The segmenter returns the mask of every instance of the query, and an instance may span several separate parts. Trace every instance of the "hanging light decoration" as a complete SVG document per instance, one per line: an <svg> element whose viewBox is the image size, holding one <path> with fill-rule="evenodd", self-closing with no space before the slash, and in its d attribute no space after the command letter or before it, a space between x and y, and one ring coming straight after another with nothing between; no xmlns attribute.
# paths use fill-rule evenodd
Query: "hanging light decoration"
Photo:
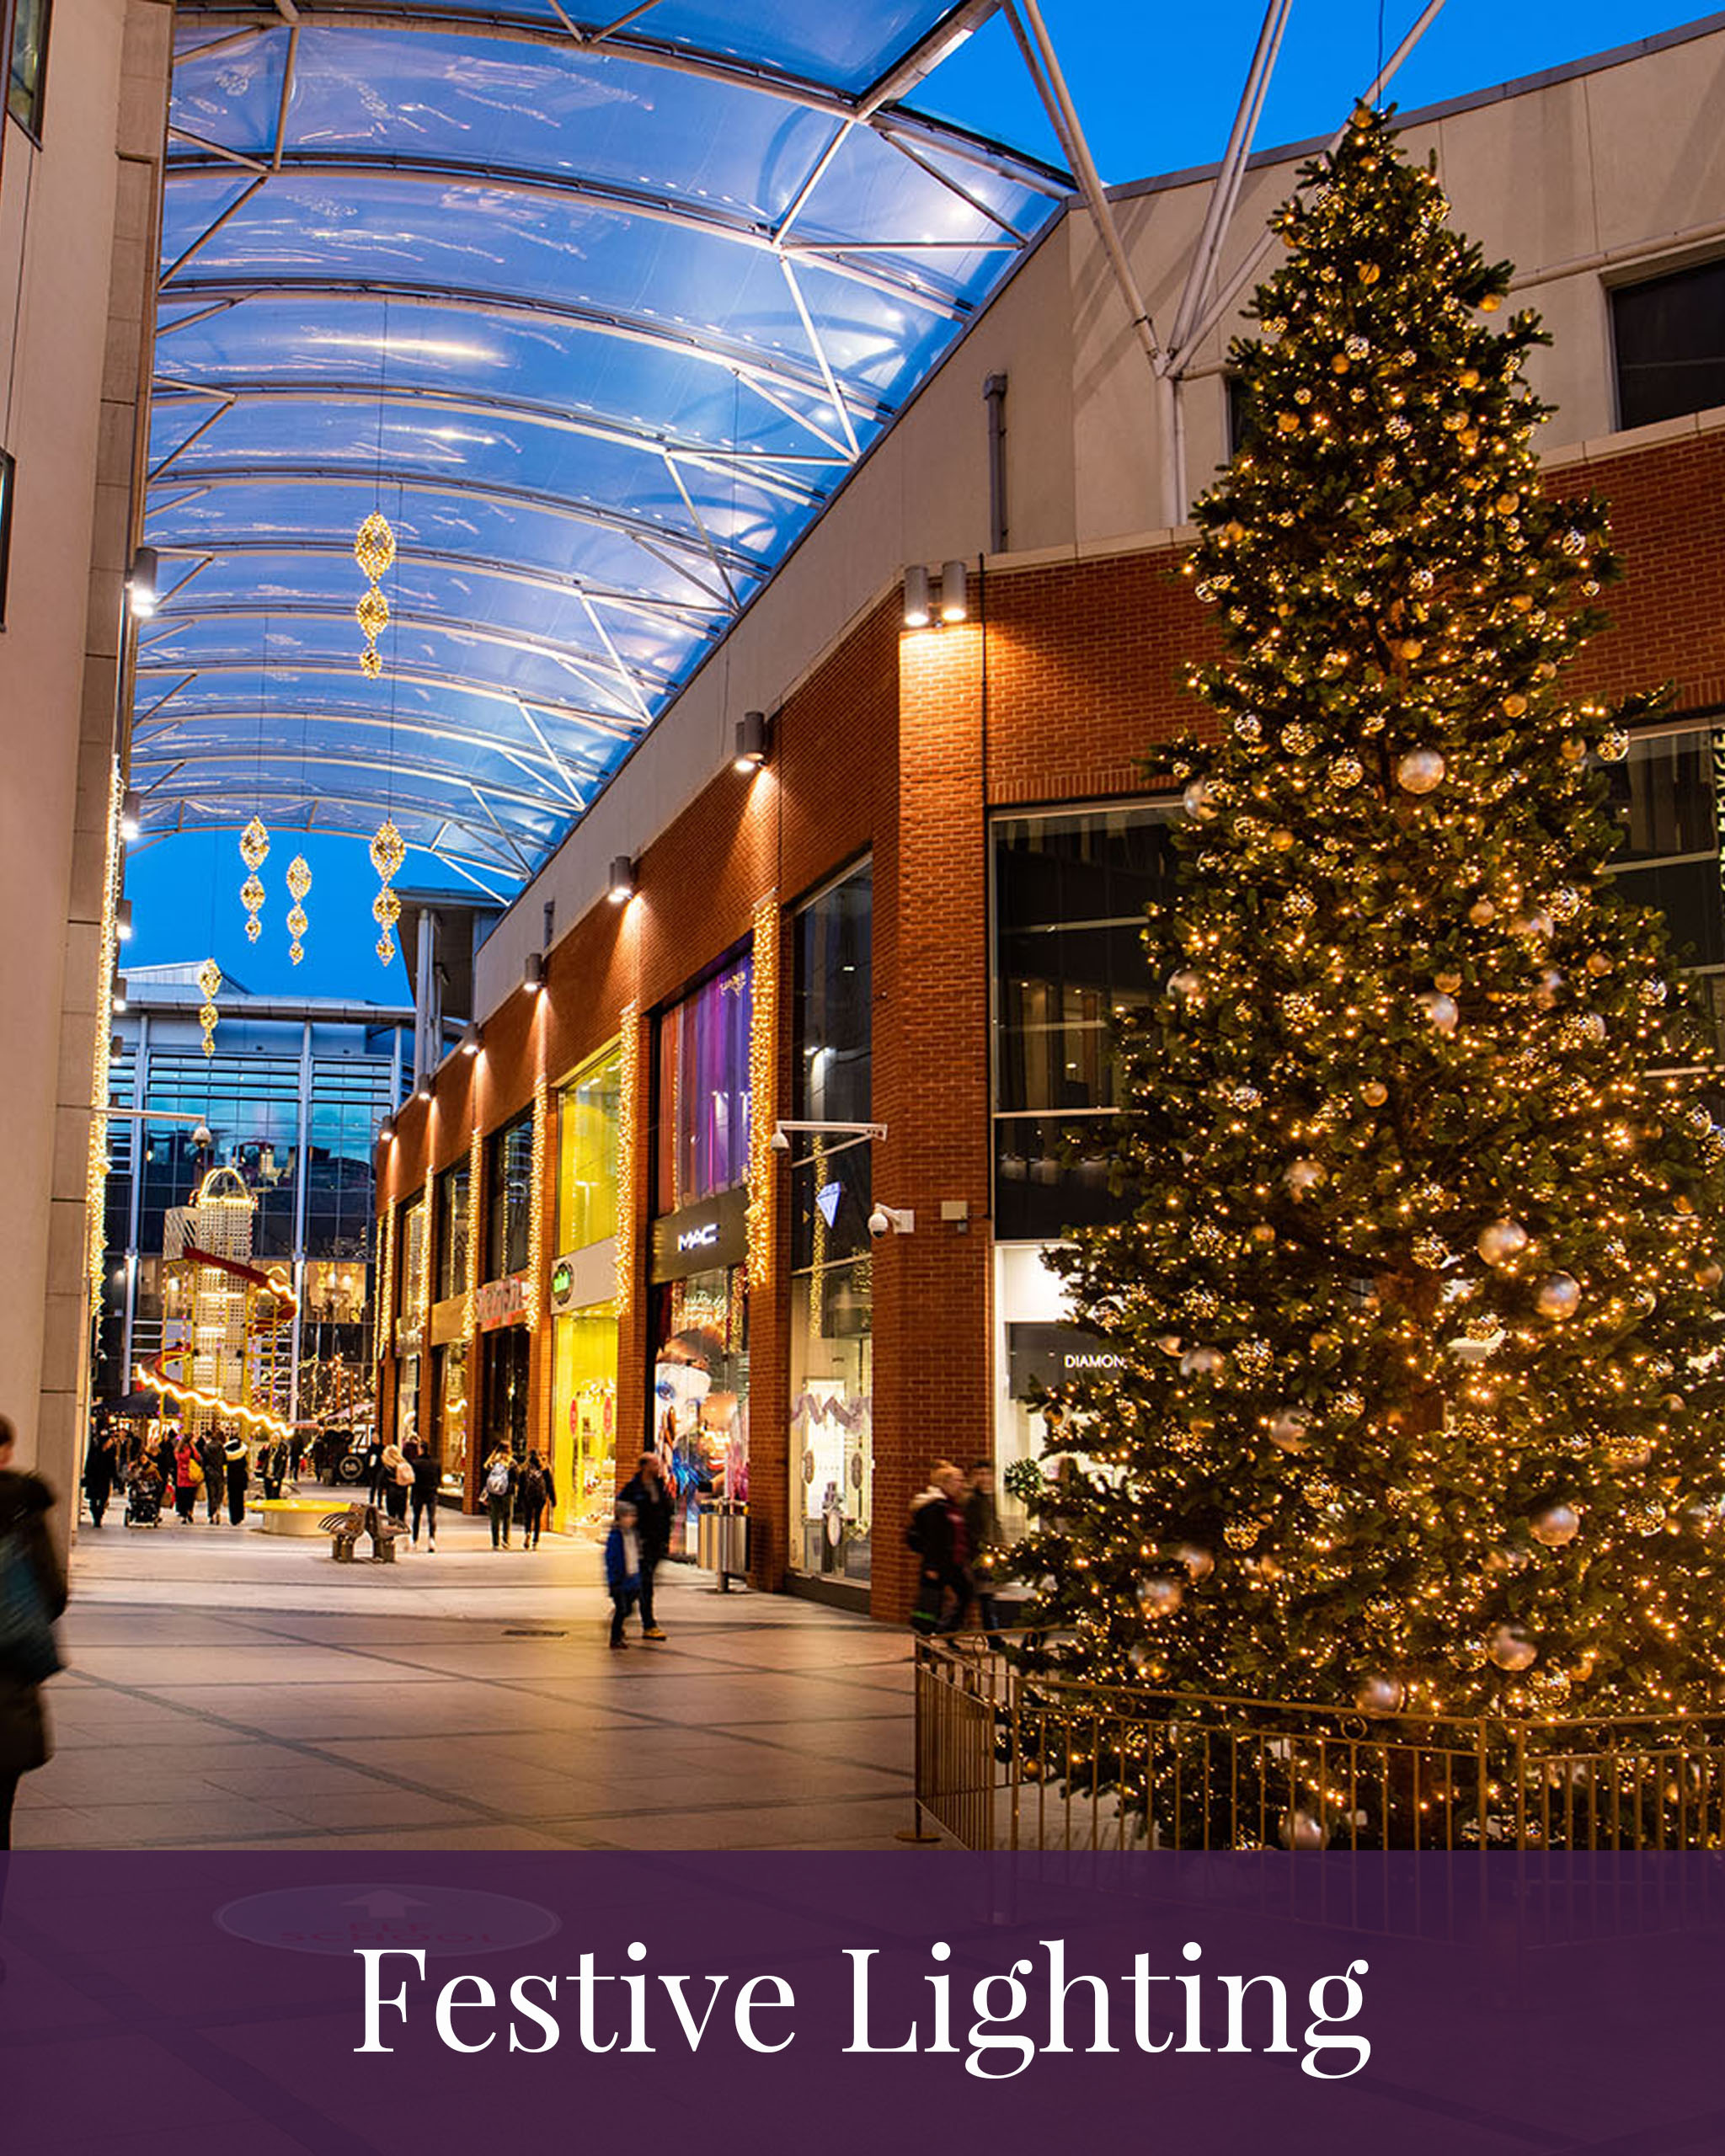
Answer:
<svg viewBox="0 0 1725 2156"><path fill-rule="evenodd" d="M302 902L312 887L312 876L303 854L296 854L288 868L286 879L288 889L295 902L286 918L286 925L291 937L290 953L291 962L298 965L304 955L302 941L309 925Z"/></svg>
<svg viewBox="0 0 1725 2156"><path fill-rule="evenodd" d="M246 931L248 941L256 943L260 934L259 915L267 895L257 872L269 854L270 845L269 831L259 816L254 814L240 835L239 849L243 860L250 873L239 894L248 915Z"/></svg>
<svg viewBox="0 0 1725 2156"><path fill-rule="evenodd" d="M223 976L215 959L211 957L206 959L198 970L196 981L206 999L198 1014L202 1033L203 1052L207 1059L214 1055L214 1034L219 1015L214 999L222 989Z"/></svg>
<svg viewBox="0 0 1725 2156"><path fill-rule="evenodd" d="M392 527L380 510L375 510L360 524L353 550L361 571L369 579L369 587L356 606L355 615L366 641L360 659L361 671L371 679L381 675L382 660L377 647L378 638L391 619L388 602L379 581L394 562L397 542Z"/></svg>
<svg viewBox="0 0 1725 2156"><path fill-rule="evenodd" d="M387 966L395 954L393 931L401 910L399 899L389 887L405 861L406 846L392 817L387 817L371 843L370 857L382 885L373 902L372 913L382 931L376 948L380 962Z"/></svg>

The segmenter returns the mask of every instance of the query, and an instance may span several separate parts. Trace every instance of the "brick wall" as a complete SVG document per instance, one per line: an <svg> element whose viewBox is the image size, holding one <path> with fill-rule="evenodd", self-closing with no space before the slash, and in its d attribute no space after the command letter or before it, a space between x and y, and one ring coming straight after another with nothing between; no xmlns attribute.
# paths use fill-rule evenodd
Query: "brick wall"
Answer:
<svg viewBox="0 0 1725 2156"><path fill-rule="evenodd" d="M1143 791L1151 745L1204 719L1182 684L1185 665L1217 648L1172 549L999 571L979 579L969 623L905 636L889 603L862 621L777 714L769 764L751 778L724 768L643 855L638 897L625 909L601 903L555 943L543 995L515 995L487 1021L484 1056L446 1064L434 1108L410 1102L382 1169L383 1196L405 1197L465 1153L473 1117L489 1131L530 1103L537 1075L558 1082L614 1037L627 1004L649 1014L749 933L756 905L776 893L782 905L778 1075L781 1113L788 1112L792 1049L792 910L800 898L872 848L873 861L874 1115L890 1129L873 1161L877 1198L916 1212L916 1233L875 1246L873 1611L895 1620L907 1609L913 1582L900 1532L910 1498L942 1454L964 1459L991 1446L990 1014L987 818L999 806L1096 801ZM1614 623L1582 662L1585 686L1614 693L1673 680L1679 709L1725 702L1725 434L1715 432L1552 471L1551 489L1606 494L1626 578L1607 597ZM756 1584L783 1583L789 1514L788 1189L776 1166L777 1273L750 1311L750 1495ZM626 1472L647 1423L649 1026L642 1027L633 1182L638 1283L620 1329L618 1453ZM550 1325L535 1341L533 1431L549 1428ZM967 1204L966 1227L940 1220L943 1199Z"/></svg>

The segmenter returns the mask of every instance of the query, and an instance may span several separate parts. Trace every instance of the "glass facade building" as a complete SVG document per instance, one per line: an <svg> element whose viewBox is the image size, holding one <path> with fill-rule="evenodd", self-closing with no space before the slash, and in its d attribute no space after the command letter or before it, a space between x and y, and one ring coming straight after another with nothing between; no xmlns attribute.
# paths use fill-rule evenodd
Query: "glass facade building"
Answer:
<svg viewBox="0 0 1725 2156"><path fill-rule="evenodd" d="M232 1166L256 1201L252 1248L262 1259L292 1267L299 1296L287 1408L296 1420L346 1421L369 1411L373 1390L369 1329L373 1289L373 1147L380 1120L399 1102L411 1043L411 1013L308 1002L296 1008L224 993L213 1057L205 1058L195 1012L200 996L173 969L129 977L129 1011L114 1022L119 1051L109 1060L109 1171L105 1193L105 1284L98 1336L96 1398L115 1400L131 1390L132 1372L163 1347L163 1250L167 1214L188 1202L209 1167ZM200 1120L210 1134L207 1145L195 1142Z"/></svg>

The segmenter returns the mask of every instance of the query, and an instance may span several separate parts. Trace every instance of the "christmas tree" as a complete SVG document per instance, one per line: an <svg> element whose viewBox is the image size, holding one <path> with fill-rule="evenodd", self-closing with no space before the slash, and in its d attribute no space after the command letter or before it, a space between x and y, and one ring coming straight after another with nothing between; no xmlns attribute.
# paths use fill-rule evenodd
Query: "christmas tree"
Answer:
<svg viewBox="0 0 1725 2156"><path fill-rule="evenodd" d="M1225 656L1191 676L1214 715L1213 737L1186 749L1177 904L1147 931L1153 994L1122 1029L1123 1096L1114 1170L1130 1214L1057 1256L1076 1315L1126 1365L1065 1387L1049 1405L1052 1458L1017 1485L1035 1513L1018 1567L1042 1585L1043 1676L1335 1705L1384 1716L1595 1717L1719 1704L1724 1419L1715 1379L1724 1149L1704 1101L1716 1062L1707 1027L1671 965L1660 921L1617 895L1601 763L1626 755L1626 723L1654 700L1610 710L1565 682L1614 568L1602 504L1543 494L1530 436L1546 412L1524 378L1537 318L1501 314L1510 273L1451 231L1436 177L1402 157L1385 115L1364 110L1275 221L1287 252L1231 357L1246 395L1246 445L1194 512L1200 534L1188 565L1220 630ZM1097 1753L1085 1773L1124 1787L1124 1768Z"/></svg>

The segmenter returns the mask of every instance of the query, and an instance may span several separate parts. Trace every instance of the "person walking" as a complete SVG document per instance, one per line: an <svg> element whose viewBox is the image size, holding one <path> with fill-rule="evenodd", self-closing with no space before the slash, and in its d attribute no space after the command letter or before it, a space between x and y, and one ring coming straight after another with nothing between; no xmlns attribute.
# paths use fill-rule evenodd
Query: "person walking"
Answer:
<svg viewBox="0 0 1725 2156"><path fill-rule="evenodd" d="M83 1491L93 1528L101 1528L109 1500L120 1476L119 1457L114 1434L105 1424L99 1423L91 1433L83 1480Z"/></svg>
<svg viewBox="0 0 1725 2156"><path fill-rule="evenodd" d="M61 1666L51 1630L67 1604L66 1583L45 1524L55 1499L47 1485L35 1475L13 1468L16 1434L10 1421L0 1417L0 1852L11 1849L13 1812L17 1790L24 1774L45 1764L52 1748L40 1688Z"/></svg>
<svg viewBox="0 0 1725 2156"><path fill-rule="evenodd" d="M920 1559L919 1591L911 1619L912 1629L925 1635L957 1630L974 1590L967 1563L969 1545L964 1505L966 1479L953 1463L944 1460L935 1464L930 1488L914 1499L905 1541ZM955 1601L949 1613L943 1607L949 1591Z"/></svg>
<svg viewBox="0 0 1725 2156"><path fill-rule="evenodd" d="M520 1479L519 1513L523 1529L524 1547L531 1549L538 1547L544 1514L556 1502L555 1488L549 1462L542 1463L537 1450L529 1450Z"/></svg>
<svg viewBox="0 0 1725 2156"><path fill-rule="evenodd" d="M491 1526L491 1546L494 1550L510 1547L510 1522L513 1497L518 1478L512 1454L507 1447L499 1443L487 1460L482 1484Z"/></svg>
<svg viewBox="0 0 1725 2156"><path fill-rule="evenodd" d="M620 1494L634 1509L639 1552L639 1603L644 1639L660 1641L667 1636L656 1621L654 1604L654 1578L656 1569L668 1552L675 1504L658 1454L646 1451L640 1455L636 1473Z"/></svg>
<svg viewBox="0 0 1725 2156"><path fill-rule="evenodd" d="M273 1502L280 1500L284 1485L288 1477L291 1461L290 1448L286 1441L278 1438L260 1452L258 1464L265 1499Z"/></svg>
<svg viewBox="0 0 1725 2156"><path fill-rule="evenodd" d="M429 1450L415 1443L408 1447L412 1478L411 1491L412 1515L410 1546L418 1547L422 1518L426 1527L428 1550L435 1552L440 1476L439 1466Z"/></svg>
<svg viewBox="0 0 1725 2156"><path fill-rule="evenodd" d="M987 1459L974 1461L968 1471L963 1506L973 1595L979 1622L992 1647L998 1651L1002 1644L998 1632L999 1620L994 1590L1002 1546L995 1492L993 1462Z"/></svg>
<svg viewBox="0 0 1725 2156"><path fill-rule="evenodd" d="M177 1515L185 1524L192 1523L198 1492L204 1487L205 1472L199 1445L193 1437L182 1433L173 1449L172 1479Z"/></svg>
<svg viewBox="0 0 1725 2156"><path fill-rule="evenodd" d="M236 1527L244 1524L247 1492L250 1478L249 1453L246 1440L237 1428L230 1431L222 1450L229 1522Z"/></svg>
<svg viewBox="0 0 1725 2156"><path fill-rule="evenodd" d="M401 1448L393 1442L383 1448L377 1484L387 1518L398 1525L407 1523L409 1492L413 1482L413 1470Z"/></svg>
<svg viewBox="0 0 1725 2156"><path fill-rule="evenodd" d="M623 1634L624 1622L640 1591L643 1575L635 1506L620 1497L616 1505L613 1521L604 1549L605 1573L612 1605L609 1645L612 1650L622 1650L627 1644Z"/></svg>
<svg viewBox="0 0 1725 2156"><path fill-rule="evenodd" d="M208 1524L215 1524L219 1517L226 1480L225 1444L230 1432L225 1428L219 1431L213 1428L198 1444L199 1455L203 1472L201 1486L206 1500L206 1517Z"/></svg>

